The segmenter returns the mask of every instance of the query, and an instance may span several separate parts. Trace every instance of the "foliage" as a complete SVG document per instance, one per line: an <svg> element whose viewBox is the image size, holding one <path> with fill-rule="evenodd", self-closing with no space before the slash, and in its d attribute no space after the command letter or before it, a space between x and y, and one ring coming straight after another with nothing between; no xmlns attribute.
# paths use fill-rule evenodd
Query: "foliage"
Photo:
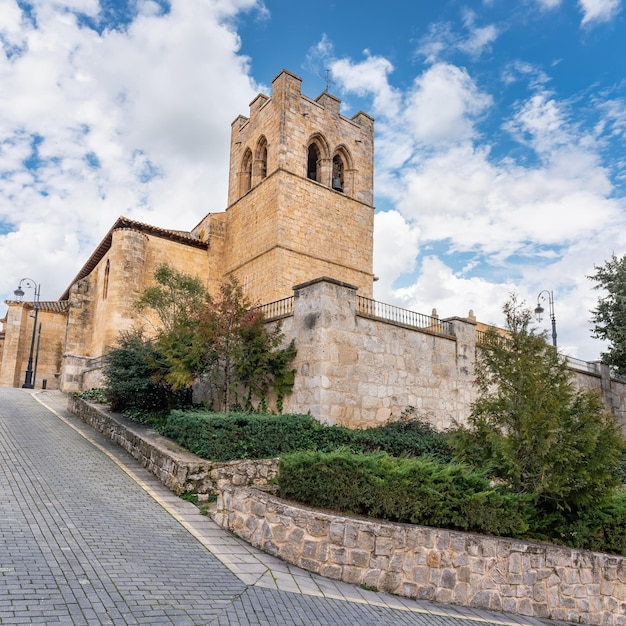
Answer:
<svg viewBox="0 0 626 626"><path fill-rule="evenodd" d="M154 275L156 285L147 287L135 305L135 309L140 312L150 309L155 312L160 323L159 334L170 334L176 327L193 321L208 299L208 294L201 280L179 271L165 263L157 268Z"/></svg>
<svg viewBox="0 0 626 626"><path fill-rule="evenodd" d="M103 372L106 382L105 392L107 400L113 411L136 410L148 413L157 410L161 410L170 406L172 394L171 390L153 381L152 377L153 371L148 363L155 358L155 350L154 343L146 339L142 331L137 330L121 333L116 346L107 353Z"/></svg>
<svg viewBox="0 0 626 626"><path fill-rule="evenodd" d="M452 452L446 435L438 431L428 422L416 416L414 410L406 413L402 419L390 422L383 426L351 431L351 442L349 446L352 451L372 452L383 451L394 456L406 455L411 456L418 456L427 455L445 462L452 460Z"/></svg>
<svg viewBox="0 0 626 626"><path fill-rule="evenodd" d="M156 286L147 288L136 305L139 310L152 309L160 322L149 364L153 381L173 390L187 390L200 381L208 391L212 402L224 409L243 402L249 410L254 398L264 402L269 392L276 395L278 407L282 407L282 398L293 388L294 372L289 366L296 353L294 342L282 349L283 335L279 325L268 331L261 310L252 307L235 278L229 278L221 286L219 296L211 299L200 281L163 264L155 274Z"/></svg>
<svg viewBox="0 0 626 626"><path fill-rule="evenodd" d="M93 388L81 391L76 393L77 396L85 400L88 400L96 403L103 404L107 404L107 395L105 389L101 388Z"/></svg>
<svg viewBox="0 0 626 626"><path fill-rule="evenodd" d="M267 329L260 309L252 307L235 278L230 278L221 285L219 297L211 300L203 310L199 319L196 349L209 356L206 362L204 376L209 385L212 399L223 409L245 403L247 409L251 410L253 396L263 401L272 390L281 402L284 395L292 389L294 381L294 371L289 366L296 354L294 342L285 348L280 348L284 338L279 324L271 331Z"/></svg>
<svg viewBox="0 0 626 626"><path fill-rule="evenodd" d="M357 452L372 452L383 451L397 455L416 456L426 454L448 461L451 457L445 436L419 420L412 420L405 423L393 423L370 429L354 430L339 426L323 425L309 415L278 415L233 413L221 414L202 411L172 411L162 431L163 434L202 457L218 461L223 461L246 458L271 458L296 450L313 450L328 451L344 448Z"/></svg>
<svg viewBox="0 0 626 626"><path fill-rule="evenodd" d="M510 493L500 487L491 487L485 474L461 465L440 463L428 458L395 458L383 453L364 455L342 450L327 453L308 451L286 455L280 458L278 481L280 496L319 507L342 511L349 514L383 518L392 521L515 536L520 536L527 530L527 503L525 496Z"/></svg>
<svg viewBox="0 0 626 626"><path fill-rule="evenodd" d="M277 395L277 408L281 411L283 398L294 387L295 370L289 367L297 353L294 340L284 349L280 347L283 341L283 336L280 324L276 324L271 332L266 329L263 317L257 308L248 320L248 324L242 325L241 332L242 348L235 363L235 371L240 383L248 389L248 395L246 399L246 409L251 409L251 400L253 396L264 399L271 390Z"/></svg>
<svg viewBox="0 0 626 626"><path fill-rule="evenodd" d="M552 540L563 542L572 547L597 551L626 555L626 490L621 489L613 492L601 503L594 507L584 511L578 518L571 520L561 520L561 524L554 525Z"/></svg>
<svg viewBox="0 0 626 626"><path fill-rule="evenodd" d="M565 361L545 339L545 334L537 334L530 327L531 313L513 298L504 306L509 342L487 341L477 360L478 400L473 404L469 428L460 428L450 437L459 459L487 468L515 492L532 496L537 511L534 533L550 535L553 529L576 520L586 511L602 503L619 482L616 471L625 444L615 420L605 409L598 395L588 392L576 391Z"/></svg>
<svg viewBox="0 0 626 626"><path fill-rule="evenodd" d="M602 360L614 369L617 374L626 376L626 255L619 259L613 254L610 260L606 261L603 266L595 267L596 273L587 277L596 282L595 289L605 291L606 295L599 297L597 306L592 312L593 336L609 342L609 350L602 354Z"/></svg>

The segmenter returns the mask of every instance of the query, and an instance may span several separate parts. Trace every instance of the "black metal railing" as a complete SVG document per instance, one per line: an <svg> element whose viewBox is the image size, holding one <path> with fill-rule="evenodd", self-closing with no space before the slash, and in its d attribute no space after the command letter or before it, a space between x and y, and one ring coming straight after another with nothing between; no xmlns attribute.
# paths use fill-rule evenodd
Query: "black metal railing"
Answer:
<svg viewBox="0 0 626 626"><path fill-rule="evenodd" d="M501 348L506 348L512 345L510 339L493 331L486 331L476 330L476 346L496 345Z"/></svg>
<svg viewBox="0 0 626 626"><path fill-rule="evenodd" d="M356 309L357 315L368 317L391 322L426 332L430 332L448 336L454 336L452 325L450 322L431 316L404 309L357 295L356 304Z"/></svg>
<svg viewBox="0 0 626 626"><path fill-rule="evenodd" d="M495 345L505 349L511 344L511 339L493 332L489 332L476 330L476 346L479 347L489 345ZM569 368L576 371L592 374L600 375L599 364L595 362L591 362L566 355L563 355Z"/></svg>
<svg viewBox="0 0 626 626"><path fill-rule="evenodd" d="M292 296L255 307L261 311L267 320L275 319L288 316L293 315L294 297Z"/></svg>

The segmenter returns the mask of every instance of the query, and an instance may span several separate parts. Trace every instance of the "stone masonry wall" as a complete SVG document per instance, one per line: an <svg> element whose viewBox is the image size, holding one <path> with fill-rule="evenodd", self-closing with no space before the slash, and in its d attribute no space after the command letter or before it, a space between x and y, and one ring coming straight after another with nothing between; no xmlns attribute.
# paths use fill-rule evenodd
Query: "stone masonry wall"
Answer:
<svg viewBox="0 0 626 626"><path fill-rule="evenodd" d="M231 486L264 485L277 474L278 459L246 460L217 463L200 458L141 424L130 422L121 416L110 412L105 407L88 402L70 394L68 402L68 409L89 425L126 450L146 468L158 477L160 481L177 494L187 493L204 494L215 493L218 489Z"/></svg>
<svg viewBox="0 0 626 626"><path fill-rule="evenodd" d="M40 302L39 307L33 357L34 386L39 389L45 383L48 389L58 389L62 357L62 343L64 339L67 316L62 306L55 302ZM11 330L6 335L7 339L3 358L0 359L0 386L21 386L24 382L30 351L34 321L32 304L8 301L7 323Z"/></svg>
<svg viewBox="0 0 626 626"><path fill-rule="evenodd" d="M344 517L296 505L255 489L228 489L220 490L215 518L217 523L257 547L290 563L330 578L354 584L364 585L402 596L551 619L604 626L626 626L626 558L555 546L426 527Z"/></svg>
<svg viewBox="0 0 626 626"><path fill-rule="evenodd" d="M387 320L369 318L356 313L357 290L355 286L326 278L321 278L295 287L293 315L282 320L282 327L287 342L294 338L298 352L293 365L297 372L293 392L284 400L284 412L309 413L321 421L356 428L376 426L398 417L409 407L414 407L419 415L441 430L467 421L476 392L474 369L476 350L476 322L471 318L454 318L449 320L453 335L449 336L423 331ZM579 388L599 390L607 406L626 430L626 382L611 379L606 368L598 367L597 373L574 371L574 379Z"/></svg>
<svg viewBox="0 0 626 626"><path fill-rule="evenodd" d="M298 352L294 364L297 372L293 393L285 399L284 412L309 412L321 421L356 428L378 426L399 415L409 407L417 408L417 413L441 429L451 426L454 420L463 421L468 417L474 392L473 364L475 347L475 327L473 321L460 319L451 322L456 336L449 337L425 332L379 320L370 319L356 315L356 287L324 278L295 287L294 316L283 320L283 331L288 341L294 338Z"/></svg>

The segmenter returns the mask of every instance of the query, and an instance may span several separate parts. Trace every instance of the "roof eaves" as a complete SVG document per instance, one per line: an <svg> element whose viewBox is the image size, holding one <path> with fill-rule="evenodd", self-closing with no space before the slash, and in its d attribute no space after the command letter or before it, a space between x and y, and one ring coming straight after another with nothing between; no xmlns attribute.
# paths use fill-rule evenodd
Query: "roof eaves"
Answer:
<svg viewBox="0 0 626 626"><path fill-rule="evenodd" d="M182 244L205 249L208 249L208 243L200 240L183 231L169 230L132 220L126 217L120 216L113 225L65 291L58 300L69 300L69 292L71 288L76 282L89 275L109 250L111 246L113 232L117 230L127 229L134 230L155 236L172 240Z"/></svg>

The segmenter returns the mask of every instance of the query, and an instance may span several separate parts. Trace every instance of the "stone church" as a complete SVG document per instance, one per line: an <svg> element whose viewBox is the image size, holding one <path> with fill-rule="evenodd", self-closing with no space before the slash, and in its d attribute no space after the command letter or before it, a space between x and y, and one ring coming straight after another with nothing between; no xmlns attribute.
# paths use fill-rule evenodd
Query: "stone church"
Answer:
<svg viewBox="0 0 626 626"><path fill-rule="evenodd" d="M156 268L165 261L177 269L200 277L213 293L228 274L236 277L252 302L263 304L293 296L293 286L323 276L357 286L360 294L371 297L373 277L373 158L374 120L362 111L349 119L340 114L340 100L325 91L315 101L301 94L301 78L283 70L273 81L271 96L260 94L251 102L248 118L240 114L232 124L227 208L224 212L207 214L190 232L168 230L119 217L57 302L38 303L39 332L35 386L72 391L83 388L91 370L98 370L100 357L114 344L120 330L129 328L133 322L133 305L153 277ZM24 381L33 333L32 302L7 301L8 309L0 339L0 386L20 386Z"/></svg>
<svg viewBox="0 0 626 626"><path fill-rule="evenodd" d="M293 392L284 401L284 412L310 413L321 421L361 428L383 423L411 409L440 429L466 420L475 397L474 364L486 327L472 315L443 319L373 301L373 188L374 120L362 111L349 119L340 114L340 100L326 91L314 100L301 94L301 78L283 70L273 81L271 96L259 94L251 103L248 117L238 116L232 124L227 208L224 212L207 214L190 232L164 229L119 217L57 302L37 302L37 329L33 324L33 303L10 301L0 337L0 386L20 386L29 374L36 376L34 386L76 391L101 385L102 358L121 332L134 324L134 304L153 279L155 270L162 262L203 279L210 293L215 293L225 277L235 275L251 302L262 306L269 323L280 319L287 342L294 338L298 352L294 365L296 374ZM599 390L607 406L626 427L626 382L614 379L605 365L571 360L570 366L578 386ZM35 363L28 363L36 341Z"/></svg>

